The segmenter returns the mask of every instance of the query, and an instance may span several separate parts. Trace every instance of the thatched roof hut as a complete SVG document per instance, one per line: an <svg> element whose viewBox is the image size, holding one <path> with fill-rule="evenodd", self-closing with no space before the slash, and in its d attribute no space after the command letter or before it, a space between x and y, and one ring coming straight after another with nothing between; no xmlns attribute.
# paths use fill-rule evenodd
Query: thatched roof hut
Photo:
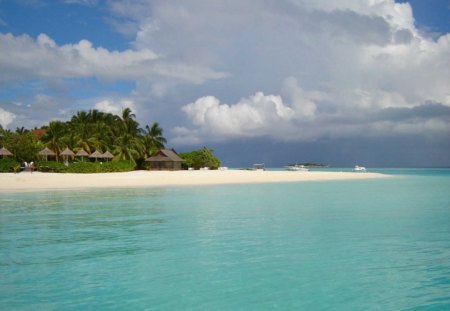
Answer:
<svg viewBox="0 0 450 311"><path fill-rule="evenodd" d="M149 162L149 168L155 170L181 170L181 165L184 160L178 156L178 154L173 150L162 149L158 151L152 156L146 159L145 161Z"/></svg>
<svg viewBox="0 0 450 311"><path fill-rule="evenodd" d="M46 147L38 153L38 155L43 157L43 159L44 157L46 162L48 158L48 156L53 156L57 155L53 151Z"/></svg>
<svg viewBox="0 0 450 311"><path fill-rule="evenodd" d="M89 155L84 149L80 149L76 154L77 157L81 156L79 157L89 156Z"/></svg>
<svg viewBox="0 0 450 311"><path fill-rule="evenodd" d="M106 152L102 154L103 158L108 159L112 159L115 157L108 151L106 151Z"/></svg>
<svg viewBox="0 0 450 311"><path fill-rule="evenodd" d="M59 154L62 156L73 156L71 157L75 156L75 153L67 147Z"/></svg>
<svg viewBox="0 0 450 311"><path fill-rule="evenodd" d="M75 155L77 157L81 157L82 162L84 159L84 157L88 157L89 155L84 149L80 149Z"/></svg>
<svg viewBox="0 0 450 311"><path fill-rule="evenodd" d="M97 150L96 150L88 157L91 158L95 158L96 162L100 157L100 159L103 158L103 154L101 153Z"/></svg>
<svg viewBox="0 0 450 311"><path fill-rule="evenodd" d="M7 149L3 147L0 150L0 155L3 156L4 159L6 156L12 156L13 154Z"/></svg>
<svg viewBox="0 0 450 311"><path fill-rule="evenodd" d="M75 155L75 153L67 147L59 154L63 157L64 164L68 165L68 158L71 157L72 157L72 160Z"/></svg>

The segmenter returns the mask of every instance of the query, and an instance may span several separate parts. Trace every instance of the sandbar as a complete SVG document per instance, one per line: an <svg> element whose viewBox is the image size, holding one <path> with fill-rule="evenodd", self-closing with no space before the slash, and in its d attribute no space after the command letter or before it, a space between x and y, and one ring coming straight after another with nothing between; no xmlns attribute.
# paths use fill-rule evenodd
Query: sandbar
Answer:
<svg viewBox="0 0 450 311"><path fill-rule="evenodd" d="M368 172L364 173L348 172L310 171L305 172L277 171L263 171L229 170L224 171L210 170L208 171L138 171L115 173L98 173L86 174L27 172L15 173L0 173L0 192L6 192L52 190L58 190L84 188L113 188L136 187L155 187L209 185L232 184L267 183L346 180L386 178L390 175Z"/></svg>

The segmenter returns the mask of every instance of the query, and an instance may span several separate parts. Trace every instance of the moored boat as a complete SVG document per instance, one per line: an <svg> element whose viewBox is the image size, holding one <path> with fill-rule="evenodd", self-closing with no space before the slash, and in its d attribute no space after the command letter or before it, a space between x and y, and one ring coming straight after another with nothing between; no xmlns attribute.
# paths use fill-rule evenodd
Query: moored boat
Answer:
<svg viewBox="0 0 450 311"><path fill-rule="evenodd" d="M308 171L310 170L303 165L299 165L295 164L296 165L289 165L285 167L287 170L292 171Z"/></svg>
<svg viewBox="0 0 450 311"><path fill-rule="evenodd" d="M360 166L356 165L353 170L353 171L358 172L366 172L367 170L364 166Z"/></svg>
<svg viewBox="0 0 450 311"><path fill-rule="evenodd" d="M253 170L258 171L263 171L265 170L265 166L263 162L262 164L254 164L253 166Z"/></svg>

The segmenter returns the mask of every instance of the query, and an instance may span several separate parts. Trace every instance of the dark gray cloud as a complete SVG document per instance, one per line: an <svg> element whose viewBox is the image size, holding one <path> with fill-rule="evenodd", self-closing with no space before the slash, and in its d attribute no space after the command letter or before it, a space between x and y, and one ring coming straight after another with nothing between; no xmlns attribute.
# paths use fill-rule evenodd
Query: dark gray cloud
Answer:
<svg viewBox="0 0 450 311"><path fill-rule="evenodd" d="M389 107L381 110L377 112L372 116L374 120L391 121L399 121L425 119L434 119L434 118L446 120L450 122L450 107L444 105L440 103L431 102L427 102L421 105L409 108Z"/></svg>
<svg viewBox="0 0 450 311"><path fill-rule="evenodd" d="M434 136L432 140L425 135L396 135L392 136L365 138L359 137L335 139L322 139L314 142L290 143L277 142L269 139L262 139L242 140L219 144L208 144L207 147L212 148L225 165L232 167L250 167L255 163L264 163L269 167L282 167L289 164L311 162L326 164L336 167L352 167L356 165L364 165L370 168L383 167L450 167L450 137L443 135ZM182 151L190 149L185 147L186 149L178 148ZM202 144L195 147L202 147Z"/></svg>

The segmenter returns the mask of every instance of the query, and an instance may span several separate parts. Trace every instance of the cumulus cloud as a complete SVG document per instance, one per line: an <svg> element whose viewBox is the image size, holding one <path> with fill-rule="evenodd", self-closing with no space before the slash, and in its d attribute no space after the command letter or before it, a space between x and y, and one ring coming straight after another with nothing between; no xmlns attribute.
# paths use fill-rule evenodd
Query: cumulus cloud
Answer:
<svg viewBox="0 0 450 311"><path fill-rule="evenodd" d="M109 99L105 99L98 102L94 105L94 109L96 109L104 112L111 113L117 115L121 115L123 109L128 108L130 108L135 115L137 113L135 105L133 101L128 99L122 99L118 101L114 101Z"/></svg>
<svg viewBox="0 0 450 311"><path fill-rule="evenodd" d="M16 117L16 115L15 114L0 107L0 124L3 128L7 128L13 121Z"/></svg>
<svg viewBox="0 0 450 311"><path fill-rule="evenodd" d="M204 6L194 0L175 9L168 3L155 2L154 8L158 18L147 19L141 16L137 19L142 26L136 37L136 43L142 47L160 43L182 58L197 62L201 59L207 64L223 66L233 76L226 85L231 85L234 91L247 94L260 90L274 98L291 112L287 119L249 97L229 105L214 97L200 97L182 108L190 124L174 130L178 138L191 136L190 140L216 140L266 136L279 140L313 140L326 137L377 136L424 132L449 134L448 114L436 115L430 112L437 110L428 104L432 101L441 107L450 107L450 33L436 38L428 37L416 29L410 4L386 0L363 1L357 0L331 1L319 0L234 3L217 1ZM167 38L180 38L183 48L172 47ZM428 111L420 117L410 118L411 113L419 111ZM214 25L206 27L212 18ZM189 36L200 32L202 36ZM193 38L190 45L186 38ZM173 23L177 27L167 27Z"/></svg>
<svg viewBox="0 0 450 311"><path fill-rule="evenodd" d="M403 105L405 99L392 97L388 94L379 94L374 98L369 94L363 92L350 96L358 99L359 104L351 104L346 107L341 107L332 100L330 94L324 94L320 92L304 92L294 79L290 78L285 82L285 89L290 97L289 102L285 102L281 96L267 95L259 92L234 104L224 104L212 96L202 97L182 108L193 127L176 127L173 131L175 137L173 141L179 144L197 144L202 141L220 141L239 138L252 138L267 137L280 141L310 141L325 138L364 137L374 137L410 134L423 134L428 135L439 134L450 135L450 107L440 103L428 102L415 106Z"/></svg>
<svg viewBox="0 0 450 311"><path fill-rule="evenodd" d="M183 107L183 110L187 116L197 128L192 131L186 128L179 127L174 130L179 137L176 141L194 141L191 137L195 134L210 138L215 137L218 141L227 138L269 136L276 137L285 134L288 129L291 125L290 122L295 116L295 111L290 107L285 105L281 97L272 95L265 95L261 91L247 98L242 98L238 103L229 105L221 102L213 96L208 96L197 99L196 101Z"/></svg>
<svg viewBox="0 0 450 311"><path fill-rule="evenodd" d="M145 48L137 50L111 51L101 47L94 47L90 41L82 40L75 44L69 44L58 46L55 41L45 34L40 34L36 40L27 35L15 36L11 34L0 34L0 48L2 52L0 58L0 80L2 84L39 78L45 79L58 78L76 78L95 77L100 79L112 81L117 80L159 79L164 78L172 79L179 82L192 83L202 83L206 80L222 78L225 74L214 71L204 66L197 66L184 63L177 60L169 60Z"/></svg>
<svg viewBox="0 0 450 311"><path fill-rule="evenodd" d="M198 143L210 140L222 141L242 138L269 137L275 140L313 140L332 137L377 136L424 132L433 135L437 133L448 135L450 125L447 107L450 107L450 33L433 38L415 27L414 14L409 3L397 3L393 0L348 0L334 1L322 0L214 1L192 0L180 2L161 0L107 1L110 22L130 38L133 49L118 52L97 47L85 40L73 44L59 45L45 34L35 39L28 36L0 35L0 81L3 85L31 79L95 78L105 80L133 80L136 87L128 94L120 94L116 98L128 98L142 112L173 127L174 142ZM106 111L116 111L124 105L119 100L97 94L90 104Z"/></svg>

